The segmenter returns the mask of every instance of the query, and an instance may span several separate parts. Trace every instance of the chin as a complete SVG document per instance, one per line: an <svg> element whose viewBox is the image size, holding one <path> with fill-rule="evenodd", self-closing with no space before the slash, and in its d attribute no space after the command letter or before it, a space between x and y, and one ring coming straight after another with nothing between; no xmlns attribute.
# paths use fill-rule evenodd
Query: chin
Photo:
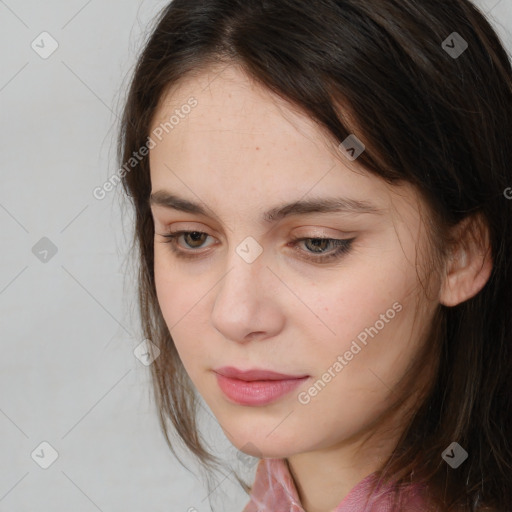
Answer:
<svg viewBox="0 0 512 512"><path fill-rule="evenodd" d="M233 429L228 426L229 431L226 435L232 444L240 451L254 457L263 458L282 458L287 457L299 451L303 451L289 431L283 430L279 436L275 434L275 430L272 434L267 435L275 426L275 422L271 427L267 428L260 425L254 428L254 434L250 434L252 429L248 429L246 423L244 428L237 430L233 425Z"/></svg>

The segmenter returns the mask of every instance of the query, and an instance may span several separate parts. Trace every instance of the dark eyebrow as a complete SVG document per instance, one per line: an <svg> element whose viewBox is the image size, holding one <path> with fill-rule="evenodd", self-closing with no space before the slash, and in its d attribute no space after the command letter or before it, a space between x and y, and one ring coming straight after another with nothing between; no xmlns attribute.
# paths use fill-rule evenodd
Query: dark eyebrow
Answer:
<svg viewBox="0 0 512 512"><path fill-rule="evenodd" d="M292 215L302 215L314 213L330 213L373 214L381 215L385 213L385 209L379 208L371 203L364 201L341 197L335 198L324 197L301 200L281 205L272 208L264 213L262 217L262 222L272 223ZM183 212L208 216L209 209L198 203L182 198L163 190L159 190L150 195L150 204L178 210ZM217 219L216 215L210 212L210 215Z"/></svg>

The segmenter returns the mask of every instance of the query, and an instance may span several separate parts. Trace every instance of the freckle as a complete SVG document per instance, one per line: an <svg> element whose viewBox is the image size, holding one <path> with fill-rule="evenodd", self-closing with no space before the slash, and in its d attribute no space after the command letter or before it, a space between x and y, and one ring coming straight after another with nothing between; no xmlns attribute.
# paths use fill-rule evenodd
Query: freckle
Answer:
<svg viewBox="0 0 512 512"><path fill-rule="evenodd" d="M260 150L260 148L258 147L256 147L256 150Z"/></svg>

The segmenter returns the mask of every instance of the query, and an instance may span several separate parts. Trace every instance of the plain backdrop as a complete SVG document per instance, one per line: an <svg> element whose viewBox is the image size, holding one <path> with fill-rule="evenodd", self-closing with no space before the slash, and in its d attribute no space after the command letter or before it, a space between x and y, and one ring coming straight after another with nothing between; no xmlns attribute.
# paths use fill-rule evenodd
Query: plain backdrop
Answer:
<svg viewBox="0 0 512 512"><path fill-rule="evenodd" d="M158 425L150 388L149 369L133 353L141 342L136 305L134 271L128 260L132 219L130 211L120 209L117 189L98 201L92 192L118 170L115 142L124 93L139 50L155 16L168 1L144 0L64 0L0 0L0 122L0 234L0 339L1 343L0 372L0 512L64 511L85 512L205 512L211 510L209 498L220 512L240 512L248 500L229 470L217 476L217 486L210 496L193 458L188 457L190 472L169 452ZM507 46L512 52L512 0L478 1ZM212 448L229 460L241 460L205 407L203 427ZM246 470L255 468L244 461Z"/></svg>

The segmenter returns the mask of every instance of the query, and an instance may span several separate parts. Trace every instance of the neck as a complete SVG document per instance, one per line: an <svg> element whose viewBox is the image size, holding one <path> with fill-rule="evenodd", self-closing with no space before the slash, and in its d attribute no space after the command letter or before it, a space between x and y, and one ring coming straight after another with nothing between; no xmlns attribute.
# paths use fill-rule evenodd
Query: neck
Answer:
<svg viewBox="0 0 512 512"><path fill-rule="evenodd" d="M367 476L380 469L395 447L401 432L396 430L387 430L387 434L383 434L381 429L379 436L373 430L358 435L337 445L289 456L287 460L302 506L306 512L333 512L355 486Z"/></svg>

